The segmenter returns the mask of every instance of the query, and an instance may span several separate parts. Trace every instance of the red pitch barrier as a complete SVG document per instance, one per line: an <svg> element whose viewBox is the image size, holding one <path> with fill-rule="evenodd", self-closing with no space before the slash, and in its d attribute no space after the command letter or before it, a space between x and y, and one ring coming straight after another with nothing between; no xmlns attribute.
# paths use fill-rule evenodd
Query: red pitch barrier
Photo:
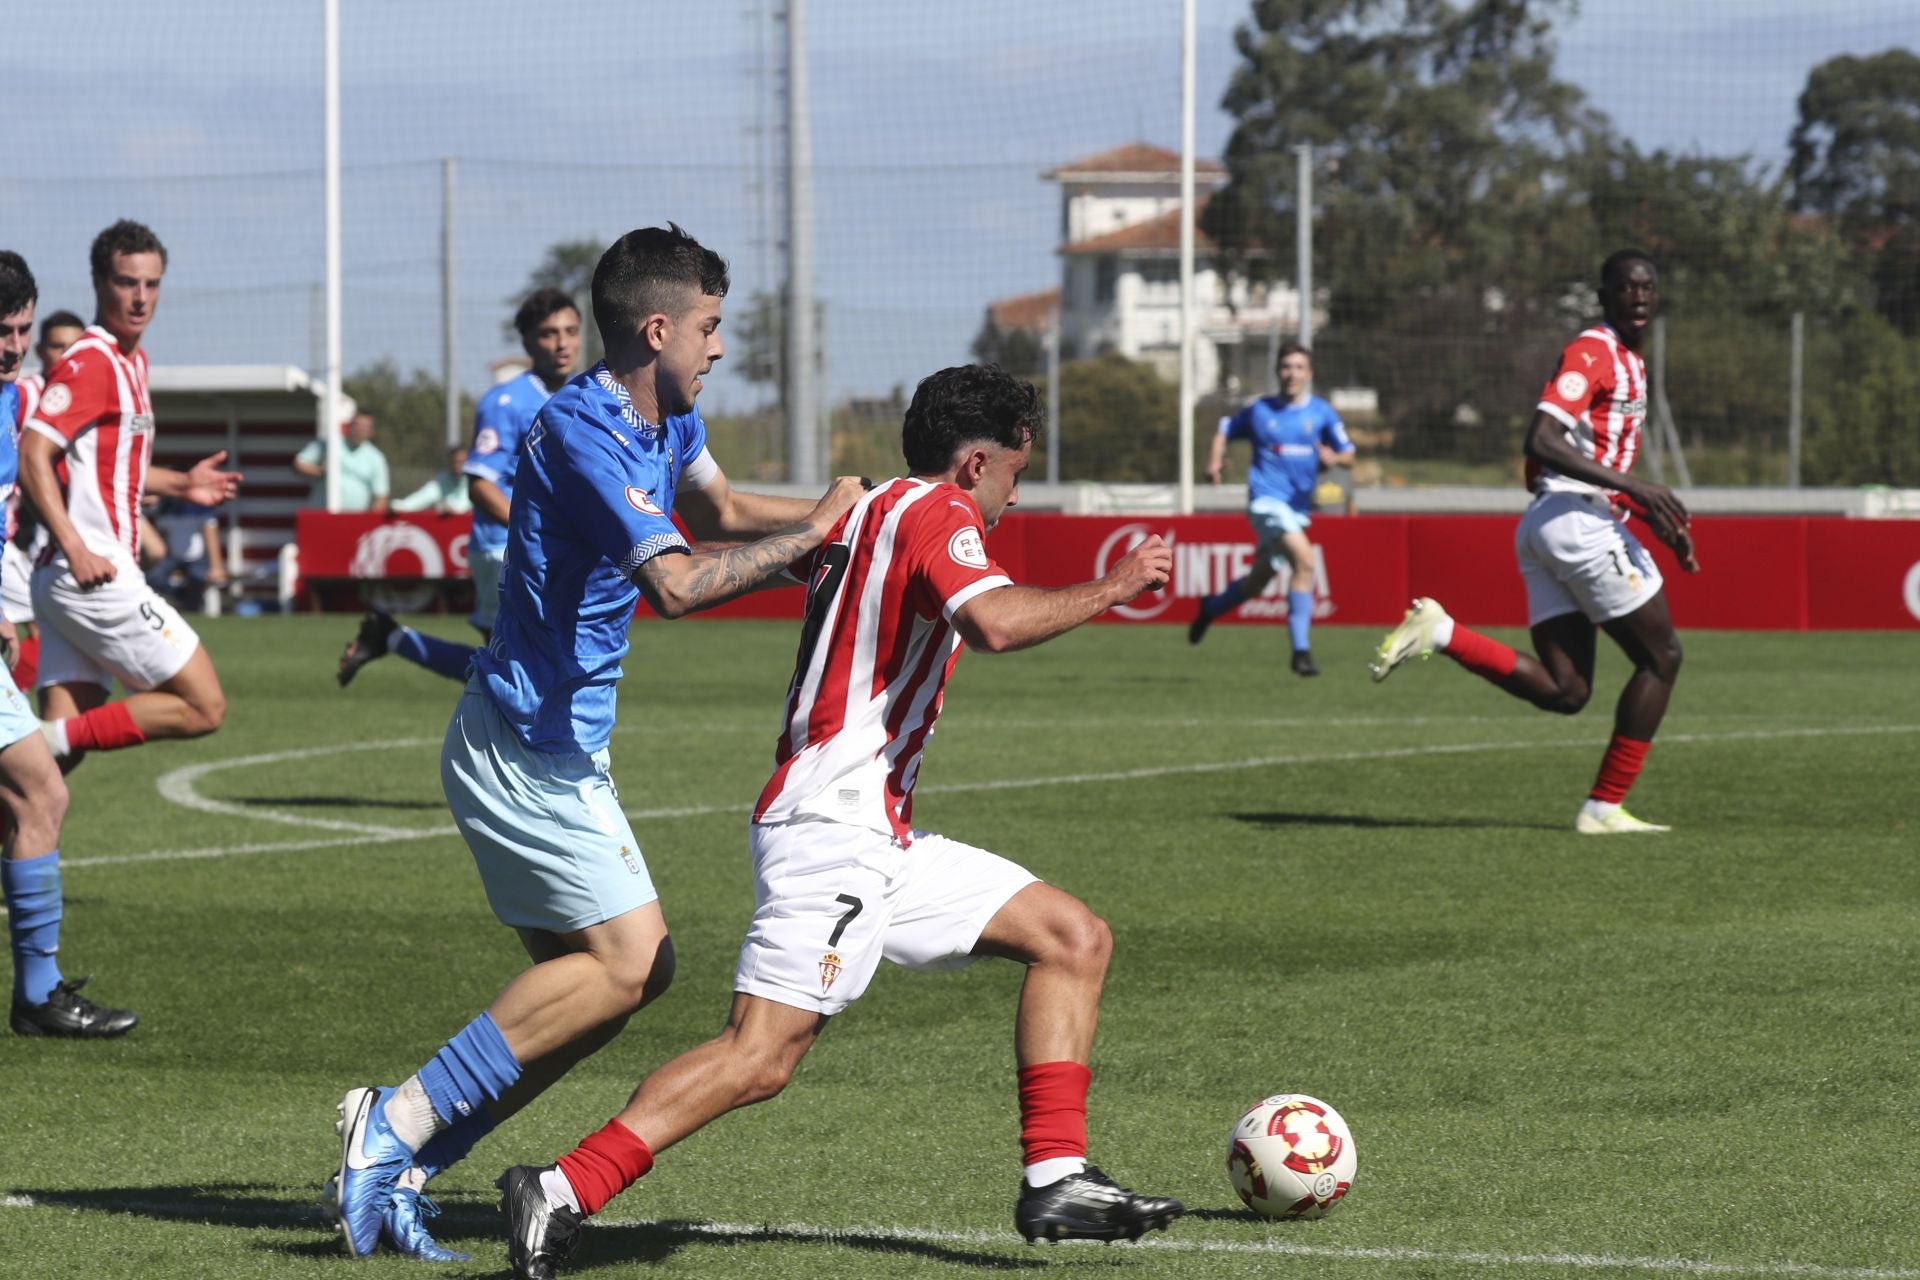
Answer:
<svg viewBox="0 0 1920 1280"><path fill-rule="evenodd" d="M1695 521L1701 573L1685 574L1668 551L1643 534L1663 572L1676 624L1685 629L1825 630L1920 629L1920 521L1784 516L1713 516ZM1414 595L1433 595L1460 619L1476 626L1525 626L1525 599L1512 552L1513 515L1316 517L1311 533L1323 566L1316 593L1315 618L1331 623L1374 626L1394 624ZM1116 517L1013 512L988 536L989 551L1017 581L1052 587L1095 578L1139 539L1158 534L1174 547L1175 575L1169 587L1109 613L1109 623L1187 623L1198 600L1246 572L1254 551L1251 529L1240 516ZM425 515L393 518L301 512L298 527L302 579L428 581L465 576L466 518ZM699 616L798 619L802 604L799 589L763 591ZM1283 624L1286 612L1284 572L1264 595L1216 625Z"/></svg>

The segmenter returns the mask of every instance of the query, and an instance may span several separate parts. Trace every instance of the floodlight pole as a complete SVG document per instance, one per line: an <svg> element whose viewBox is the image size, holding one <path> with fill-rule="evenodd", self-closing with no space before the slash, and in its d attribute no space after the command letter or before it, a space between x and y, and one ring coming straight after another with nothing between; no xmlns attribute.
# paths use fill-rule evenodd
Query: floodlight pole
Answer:
<svg viewBox="0 0 1920 1280"><path fill-rule="evenodd" d="M1801 487L1801 471L1803 430L1802 419L1804 352L1804 312L1795 311L1791 319L1791 338L1788 434L1787 487L1797 489Z"/></svg>
<svg viewBox="0 0 1920 1280"><path fill-rule="evenodd" d="M338 0L323 0L324 211L326 322L324 380L322 394L322 438L324 442L326 507L329 512L340 509L341 298L341 239Z"/></svg>
<svg viewBox="0 0 1920 1280"><path fill-rule="evenodd" d="M813 271L812 164L805 0L787 0L787 215L788 262L786 340L788 479L792 484L819 484Z"/></svg>
<svg viewBox="0 0 1920 1280"><path fill-rule="evenodd" d="M1297 181L1296 200L1296 280L1299 297L1298 343L1302 346L1311 349L1314 337L1312 259L1313 203L1312 143L1295 145Z"/></svg>
<svg viewBox="0 0 1920 1280"><path fill-rule="evenodd" d="M1196 313L1194 292L1195 220L1195 88L1196 0L1183 0L1181 44L1181 125L1179 259L1181 298L1180 305L1179 416L1178 433L1179 447L1177 509L1180 514L1191 514L1194 508L1194 448Z"/></svg>
<svg viewBox="0 0 1920 1280"><path fill-rule="evenodd" d="M445 439L449 450L460 443L463 437L457 381L456 330L456 256L455 233L457 162L454 156L444 156L442 160L443 195L442 249L441 274L443 384L445 401L444 414Z"/></svg>

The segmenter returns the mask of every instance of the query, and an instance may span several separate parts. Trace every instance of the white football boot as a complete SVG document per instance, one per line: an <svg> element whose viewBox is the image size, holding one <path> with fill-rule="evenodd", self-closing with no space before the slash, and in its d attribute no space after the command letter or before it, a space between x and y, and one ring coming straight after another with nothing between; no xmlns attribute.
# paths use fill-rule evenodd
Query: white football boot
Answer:
<svg viewBox="0 0 1920 1280"><path fill-rule="evenodd" d="M1413 657L1427 658L1434 650L1434 630L1449 618L1441 605L1431 598L1422 597L1414 600L1401 622L1384 637L1369 665L1370 676L1375 683L1382 681L1395 669Z"/></svg>

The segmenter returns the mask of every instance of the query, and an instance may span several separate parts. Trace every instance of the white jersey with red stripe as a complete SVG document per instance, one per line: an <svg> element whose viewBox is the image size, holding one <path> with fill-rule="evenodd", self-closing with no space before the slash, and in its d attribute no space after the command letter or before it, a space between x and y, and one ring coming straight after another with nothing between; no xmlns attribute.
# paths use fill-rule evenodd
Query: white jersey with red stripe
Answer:
<svg viewBox="0 0 1920 1280"><path fill-rule="evenodd" d="M96 324L68 349L49 374L38 402L25 427L54 441L65 452L60 474L69 517L89 549L104 556L117 547L138 562L139 540L138 516L151 454L154 424L145 350L124 354L116 338Z"/></svg>
<svg viewBox="0 0 1920 1280"><path fill-rule="evenodd" d="M1586 330L1564 348L1556 372L1543 389L1537 408L1564 424L1566 442L1586 458L1626 474L1638 456L1646 416L1648 395L1645 364L1639 354L1626 346L1612 327L1604 324ZM1535 493L1552 492L1604 493L1612 499L1614 491L1564 475L1530 460L1527 467L1527 484Z"/></svg>
<svg viewBox="0 0 1920 1280"><path fill-rule="evenodd" d="M970 495L955 485L903 477L878 486L845 515L819 550L800 563L809 583L806 616L773 774L754 808L755 823L777 823L809 815L866 827L906 844L911 838L912 792L924 748L941 710L943 691L964 643L953 627L954 612L983 592L1013 584L985 550L985 523Z"/></svg>

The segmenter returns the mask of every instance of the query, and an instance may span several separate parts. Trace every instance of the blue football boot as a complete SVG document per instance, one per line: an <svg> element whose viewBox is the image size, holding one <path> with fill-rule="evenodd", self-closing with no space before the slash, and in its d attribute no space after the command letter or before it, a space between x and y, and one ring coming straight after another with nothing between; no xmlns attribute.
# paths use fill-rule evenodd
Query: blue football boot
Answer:
<svg viewBox="0 0 1920 1280"><path fill-rule="evenodd" d="M339 1104L337 1130L341 1139L341 1158L338 1171L322 1192L322 1204L336 1220L352 1257L367 1258L376 1251L381 1235L382 1221L401 1174L411 1166L412 1152L395 1137L385 1117L385 1106L395 1089L371 1086L349 1089Z"/></svg>
<svg viewBox="0 0 1920 1280"><path fill-rule="evenodd" d="M425 1220L439 1216L440 1210L433 1200L417 1189L401 1186L395 1188L381 1221L381 1235L395 1250L407 1256L430 1262L462 1262L471 1260L471 1255L445 1248L434 1239L425 1225Z"/></svg>

